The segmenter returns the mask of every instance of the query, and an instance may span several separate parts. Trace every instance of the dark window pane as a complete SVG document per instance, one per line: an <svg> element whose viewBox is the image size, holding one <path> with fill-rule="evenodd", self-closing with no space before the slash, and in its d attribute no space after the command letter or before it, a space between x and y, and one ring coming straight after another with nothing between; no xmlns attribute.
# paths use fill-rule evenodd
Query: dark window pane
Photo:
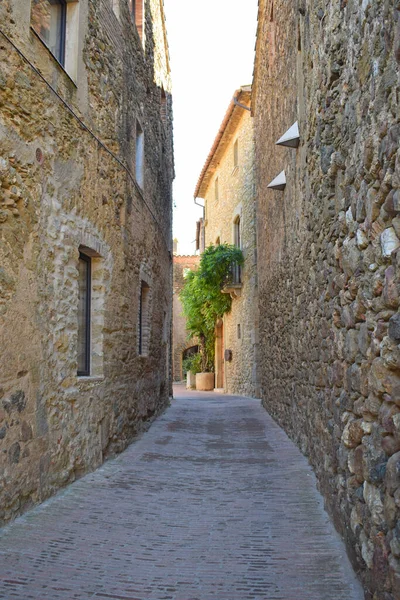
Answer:
<svg viewBox="0 0 400 600"><path fill-rule="evenodd" d="M79 274L78 311L78 375L90 375L90 258L80 253L78 270Z"/></svg>
<svg viewBox="0 0 400 600"><path fill-rule="evenodd" d="M66 23L66 4L64 0L60 1L51 0L33 0L32 9L32 26L41 38L49 48L52 53L63 66L65 59L65 45Z"/></svg>
<svg viewBox="0 0 400 600"><path fill-rule="evenodd" d="M135 161L136 161L135 168L135 174L136 180L141 189L143 189L144 183L144 134L138 122L136 128L136 142Z"/></svg>
<svg viewBox="0 0 400 600"><path fill-rule="evenodd" d="M129 0L129 9L132 16L135 17L135 8L136 10L135 3L136 5L135 0Z"/></svg>

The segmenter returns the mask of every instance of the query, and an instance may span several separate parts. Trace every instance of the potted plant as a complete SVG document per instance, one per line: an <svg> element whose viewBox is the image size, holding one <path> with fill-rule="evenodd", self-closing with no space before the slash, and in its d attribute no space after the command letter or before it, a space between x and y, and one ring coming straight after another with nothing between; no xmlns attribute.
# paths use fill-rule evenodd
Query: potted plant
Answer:
<svg viewBox="0 0 400 600"><path fill-rule="evenodd" d="M186 387L190 389L195 389L196 385L195 384L195 380L197 373L201 372L201 356L199 352L197 352L184 359L182 365L184 374L186 378L187 382Z"/></svg>
<svg viewBox="0 0 400 600"><path fill-rule="evenodd" d="M201 365L201 371L196 374L196 388L202 390L214 390L215 325L218 319L222 318L224 314L230 311L232 300L230 295L222 292L224 287L231 277L233 268L237 265L243 265L243 255L241 250L234 245L224 244L215 246L211 245L203 252L198 269L187 274L186 281L180 295L183 306L183 311L187 321L187 329L190 336L196 336L199 341L199 350Z"/></svg>

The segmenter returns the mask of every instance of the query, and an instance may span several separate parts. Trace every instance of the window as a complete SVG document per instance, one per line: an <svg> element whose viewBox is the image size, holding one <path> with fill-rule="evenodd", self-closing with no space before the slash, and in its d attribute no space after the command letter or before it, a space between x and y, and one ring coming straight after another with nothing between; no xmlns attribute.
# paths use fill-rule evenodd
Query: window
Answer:
<svg viewBox="0 0 400 600"><path fill-rule="evenodd" d="M111 2L112 8L114 12L118 19L120 18L120 11L119 0L111 0Z"/></svg>
<svg viewBox="0 0 400 600"><path fill-rule="evenodd" d="M136 126L136 138L135 161L135 174L136 180L139 186L143 189L144 183L144 136L143 131L139 123L137 121Z"/></svg>
<svg viewBox="0 0 400 600"><path fill-rule="evenodd" d="M164 89L162 87L161 92L161 98L160 113L161 119L164 124L166 124L167 120L167 99L166 94Z"/></svg>
<svg viewBox="0 0 400 600"><path fill-rule="evenodd" d="M135 19L136 5L136 0L128 0L129 11L133 20Z"/></svg>
<svg viewBox="0 0 400 600"><path fill-rule="evenodd" d="M77 0L73 1L68 0L32 0L31 23L33 29L48 48L53 55L57 60L65 69L71 77L76 78L77 70L77 58L78 36L77 38L79 19L78 15L79 3Z"/></svg>
<svg viewBox="0 0 400 600"><path fill-rule="evenodd" d="M240 339L241 339L241 325L239 324L237 324L237 338Z"/></svg>
<svg viewBox="0 0 400 600"><path fill-rule="evenodd" d="M145 15L144 6L144 0L128 0L129 9L132 19L135 23L140 39L144 45L144 13Z"/></svg>
<svg viewBox="0 0 400 600"><path fill-rule="evenodd" d="M149 308L150 302L150 287L145 281L141 281L141 286L139 304L139 321L138 344L138 353L143 356L148 355L150 335L150 312Z"/></svg>
<svg viewBox="0 0 400 600"><path fill-rule="evenodd" d="M241 249L241 225L240 216L237 216L234 221L234 245ZM233 264L233 279L234 283L239 284L241 283L241 267L237 264Z"/></svg>
<svg viewBox="0 0 400 600"><path fill-rule="evenodd" d="M234 168L238 167L239 162L238 147L238 140L236 140L234 144L233 151Z"/></svg>
<svg viewBox="0 0 400 600"><path fill-rule="evenodd" d="M234 244L239 248L241 248L241 227L240 216L237 216L234 221Z"/></svg>
<svg viewBox="0 0 400 600"><path fill-rule="evenodd" d="M215 201L218 201L219 199L219 181L218 176L215 180L214 187L215 197Z"/></svg>
<svg viewBox="0 0 400 600"><path fill-rule="evenodd" d="M273 65L275 61L276 47L276 36L274 14L274 2L272 2L269 22L268 41L269 66L269 74L271 75Z"/></svg>
<svg viewBox="0 0 400 600"><path fill-rule="evenodd" d="M86 376L90 375L90 333L91 311L91 258L81 252L79 254L78 277L78 375L82 376Z"/></svg>
<svg viewBox="0 0 400 600"><path fill-rule="evenodd" d="M67 8L65 0L52 1L48 0L33 0L32 9L32 25L43 41L48 47L52 53L63 66L65 62L65 49L66 27L66 10Z"/></svg>

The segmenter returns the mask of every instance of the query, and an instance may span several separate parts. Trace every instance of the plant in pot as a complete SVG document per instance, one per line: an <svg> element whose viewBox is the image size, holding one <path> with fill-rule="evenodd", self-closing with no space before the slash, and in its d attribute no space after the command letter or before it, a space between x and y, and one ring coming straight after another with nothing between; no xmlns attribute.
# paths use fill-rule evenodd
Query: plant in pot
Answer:
<svg viewBox="0 0 400 600"><path fill-rule="evenodd" d="M232 300L229 294L222 293L224 286L230 281L234 267L243 265L243 255L241 250L233 245L225 244L215 246L211 245L202 254L199 267L196 271L189 271L186 277L186 282L181 292L180 296L183 306L183 312L187 321L186 327L190 336L197 336L199 343L199 351L201 366L201 371L196 374L196 388L210 390L214 388L215 327L218 319L222 318L224 314L230 311Z"/></svg>
<svg viewBox="0 0 400 600"><path fill-rule="evenodd" d="M183 360L182 366L184 375L187 380L187 388L195 388L195 378L197 373L201 372L201 356L199 352L195 352L197 353L192 354Z"/></svg>

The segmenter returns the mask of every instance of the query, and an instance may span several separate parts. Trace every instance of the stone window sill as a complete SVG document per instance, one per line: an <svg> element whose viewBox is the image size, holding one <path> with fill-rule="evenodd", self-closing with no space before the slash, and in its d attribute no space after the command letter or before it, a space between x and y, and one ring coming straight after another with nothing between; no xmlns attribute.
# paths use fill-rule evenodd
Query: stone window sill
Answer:
<svg viewBox="0 0 400 600"><path fill-rule="evenodd" d="M80 383L89 383L100 382L105 380L105 378L103 375L97 376L77 376L78 381L78 385Z"/></svg>

